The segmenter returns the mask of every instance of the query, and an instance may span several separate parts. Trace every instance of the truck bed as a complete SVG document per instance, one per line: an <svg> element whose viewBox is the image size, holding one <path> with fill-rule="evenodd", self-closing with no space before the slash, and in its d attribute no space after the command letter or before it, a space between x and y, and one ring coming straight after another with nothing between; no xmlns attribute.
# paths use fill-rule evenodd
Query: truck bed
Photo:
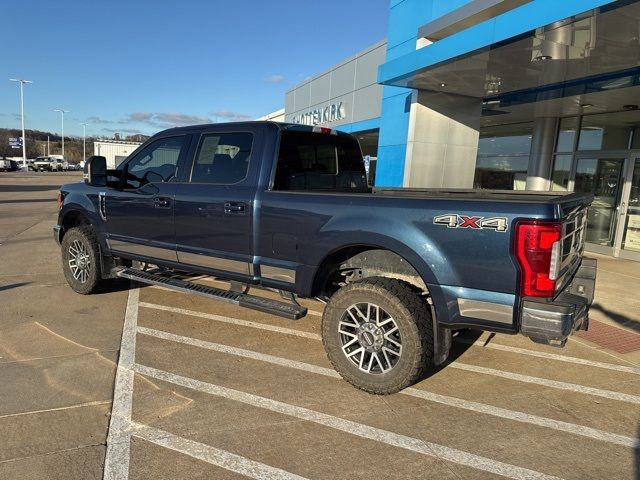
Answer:
<svg viewBox="0 0 640 480"><path fill-rule="evenodd" d="M559 203L584 202L589 196L589 194L574 192L532 191L516 191L494 190L468 189L440 189L418 188L374 188L372 194L429 199L442 199L465 200L469 201L478 200L487 200L501 202L536 203L550 204Z"/></svg>

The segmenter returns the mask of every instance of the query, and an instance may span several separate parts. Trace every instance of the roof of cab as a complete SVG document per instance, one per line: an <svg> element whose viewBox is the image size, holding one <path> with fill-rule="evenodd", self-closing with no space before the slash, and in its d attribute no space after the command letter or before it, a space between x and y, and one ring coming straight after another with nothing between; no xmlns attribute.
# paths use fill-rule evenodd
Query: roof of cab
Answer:
<svg viewBox="0 0 640 480"><path fill-rule="evenodd" d="M226 128L231 126L236 128L263 126L269 128L275 127L281 130L306 131L311 133L316 132L318 128L326 129L325 127L304 125L293 123L276 122L266 120L268 121L252 121L230 122L203 124L179 127L175 127L158 132L152 136L164 135L168 133L192 131L200 131L212 128ZM348 133L339 131L338 129L334 129L326 128L327 130L341 134L349 135Z"/></svg>

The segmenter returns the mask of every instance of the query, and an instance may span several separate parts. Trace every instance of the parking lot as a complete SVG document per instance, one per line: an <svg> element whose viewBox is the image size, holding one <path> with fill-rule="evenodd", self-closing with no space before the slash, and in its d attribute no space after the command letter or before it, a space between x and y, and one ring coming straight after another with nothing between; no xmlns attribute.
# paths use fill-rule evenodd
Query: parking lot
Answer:
<svg viewBox="0 0 640 480"><path fill-rule="evenodd" d="M575 336L563 350L537 345L522 337L461 332L456 338L449 364L410 389L392 396L375 396L356 390L337 376L325 355L319 335L322 303L308 300L309 315L296 322L157 287L139 287L118 281L108 293L88 297L75 294L65 285L51 231L55 218L55 190L61 182L80 180L79 174L21 174L0 177L0 382L0 478L102 478L112 479L181 478L308 478L313 479L404 478L624 479L639 478L640 358L637 351L622 355ZM640 276L626 275L625 288L638 291ZM599 316L613 307L607 296L601 296ZM624 277L604 271L599 281ZM196 282L219 285L213 278L195 278Z"/></svg>

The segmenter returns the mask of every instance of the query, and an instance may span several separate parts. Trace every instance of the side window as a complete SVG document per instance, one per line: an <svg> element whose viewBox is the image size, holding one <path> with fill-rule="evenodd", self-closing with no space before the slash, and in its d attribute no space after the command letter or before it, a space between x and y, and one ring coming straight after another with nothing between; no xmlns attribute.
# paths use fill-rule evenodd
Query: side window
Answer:
<svg viewBox="0 0 640 480"><path fill-rule="evenodd" d="M139 188L148 183L158 183L171 181L175 178L177 165L184 142L185 137L183 136L160 139L146 147L127 163L127 183L130 187Z"/></svg>
<svg viewBox="0 0 640 480"><path fill-rule="evenodd" d="M369 191L364 166L364 161L357 141L351 137L330 135L308 132L283 131L282 134L273 190L314 191Z"/></svg>
<svg viewBox="0 0 640 480"><path fill-rule="evenodd" d="M202 136L191 174L191 182L228 185L235 184L245 179L247 175L252 147L253 137L252 133L223 133L219 134L210 134Z"/></svg>

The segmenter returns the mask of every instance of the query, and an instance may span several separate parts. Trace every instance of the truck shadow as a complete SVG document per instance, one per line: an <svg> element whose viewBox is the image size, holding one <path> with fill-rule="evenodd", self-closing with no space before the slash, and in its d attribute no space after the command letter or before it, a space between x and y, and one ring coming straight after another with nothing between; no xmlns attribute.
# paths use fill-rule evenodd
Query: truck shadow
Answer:
<svg viewBox="0 0 640 480"><path fill-rule="evenodd" d="M127 291L134 288L142 288L148 285L132 282L127 279L118 278L111 281L108 281L104 288L99 291L98 294L106 294L119 292L123 291Z"/></svg>
<svg viewBox="0 0 640 480"><path fill-rule="evenodd" d="M449 355L444 363L428 371L422 380L427 379L432 376L447 368L450 363L452 363L458 359L479 339L483 332L479 330L463 329L453 333L452 343ZM490 342L493 337L493 335L486 340Z"/></svg>

